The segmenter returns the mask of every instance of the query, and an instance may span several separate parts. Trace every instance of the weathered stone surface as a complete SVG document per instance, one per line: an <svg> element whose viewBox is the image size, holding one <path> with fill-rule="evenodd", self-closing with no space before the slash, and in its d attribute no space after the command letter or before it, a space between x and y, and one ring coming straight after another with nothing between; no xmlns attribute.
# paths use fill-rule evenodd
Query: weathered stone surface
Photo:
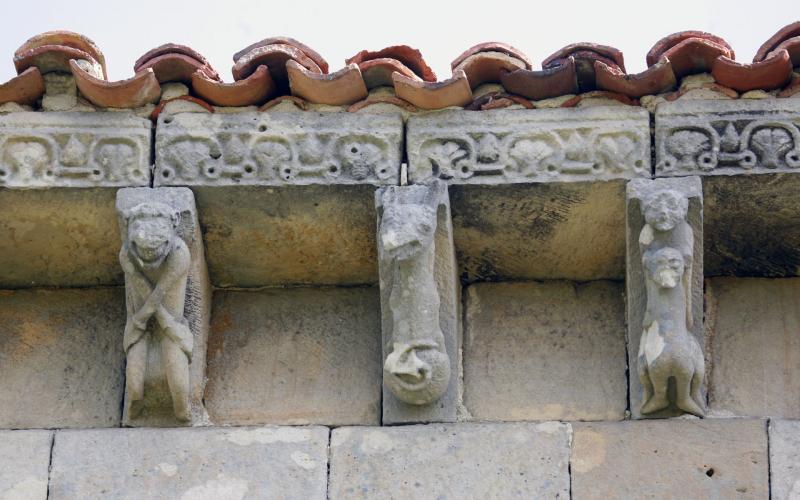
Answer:
<svg viewBox="0 0 800 500"><path fill-rule="evenodd" d="M206 348L211 302L211 289L204 256L203 242L193 194L188 188L126 188L118 191L116 204L122 241L119 257L125 276L127 319L124 330L123 347L126 353L126 381L124 418L126 425L155 426L200 423L206 418L202 400L205 382Z"/></svg>
<svg viewBox="0 0 800 500"><path fill-rule="evenodd" d="M642 498L663 499L686 498L712 498L765 499L769 496L766 422L762 420L673 419L669 420L629 421L618 423L573 423L571 466L571 490L573 499L615 499Z"/></svg>
<svg viewBox="0 0 800 500"><path fill-rule="evenodd" d="M656 110L656 128L655 135L657 176L688 175L709 175L780 171L797 171L800 167L800 104L789 99L744 99L727 101L680 101L660 104Z"/></svg>
<svg viewBox="0 0 800 500"><path fill-rule="evenodd" d="M515 279L567 279L583 281L602 279L623 279L625 275L625 185L623 181L523 184L496 186L459 185L450 187L455 246L460 273L464 281Z"/></svg>
<svg viewBox="0 0 800 500"><path fill-rule="evenodd" d="M407 133L410 183L421 183L433 178L440 178L456 184L493 184L515 182L602 180L650 176L650 141L648 112L638 107L603 107L594 109L520 110L492 110L479 113L457 110L412 117L408 120Z"/></svg>
<svg viewBox="0 0 800 500"><path fill-rule="evenodd" d="M123 289L25 290L0 292L0 403L0 428L110 427L119 425L124 383L124 354L122 348L122 334L125 322Z"/></svg>
<svg viewBox="0 0 800 500"><path fill-rule="evenodd" d="M381 379L379 300L377 288L280 289L253 291L216 291L208 353L208 383L205 401L212 421L217 424L245 424L266 423L299 424L315 423L332 425L365 424L377 425L380 421Z"/></svg>
<svg viewBox="0 0 800 500"><path fill-rule="evenodd" d="M783 277L800 275L800 199L797 195L800 190L800 175L793 173L767 173L758 175L738 175L708 176L703 178L704 202L704 244L706 276L727 275L761 277Z"/></svg>
<svg viewBox="0 0 800 500"><path fill-rule="evenodd" d="M709 388L709 400L712 410L726 414L788 418L800 418L800 336L800 279L716 278L706 281L706 334L710 340L713 366Z"/></svg>
<svg viewBox="0 0 800 500"><path fill-rule="evenodd" d="M439 421L456 421L461 390L461 366L460 285L457 277L449 199L445 182L434 181L429 185L393 186L379 189L375 194L378 217L383 359L383 423Z"/></svg>
<svg viewBox="0 0 800 500"><path fill-rule="evenodd" d="M123 113L103 113L55 112L41 113L30 112L8 114L0 117L0 186L31 188L42 187L144 186L150 183L150 150L151 124L148 120Z"/></svg>
<svg viewBox="0 0 800 500"><path fill-rule="evenodd" d="M397 184L402 156L403 124L400 115L374 115L331 113L266 113L200 114L186 113L182 114L162 114L159 118L156 135L156 185L275 185L298 184Z"/></svg>
<svg viewBox="0 0 800 500"><path fill-rule="evenodd" d="M800 497L800 422L771 419L769 426L770 480L770 498L777 500L791 500Z"/></svg>
<svg viewBox="0 0 800 500"><path fill-rule="evenodd" d="M235 499L252 498L297 500L326 499L327 452L328 429L320 427L293 428L287 427L265 427L261 428L216 429L212 428L178 429L121 429L62 431L57 434L54 447L49 499L101 498L128 499L154 498L185 499Z"/></svg>
<svg viewBox="0 0 800 500"><path fill-rule="evenodd" d="M53 436L51 431L0 431L0 498L11 500L47 500L48 484L48 472L51 447Z"/></svg>
<svg viewBox="0 0 800 500"><path fill-rule="evenodd" d="M455 498L462 499L510 498L569 498L569 424L548 422L539 424L434 424L423 426L368 428L340 428L332 430L329 499L355 499Z"/></svg>
<svg viewBox="0 0 800 500"><path fill-rule="evenodd" d="M636 179L629 182L627 188L627 299L630 405L632 414L637 418L645 414L650 417L674 416L686 412L702 415L705 411L705 359L704 355L702 238L703 230L702 188L699 176L673 179Z"/></svg>
<svg viewBox="0 0 800 500"><path fill-rule="evenodd" d="M583 284L564 282L525 283L475 283L466 290L464 348L464 403L471 418L478 420L622 420L627 404L625 321L623 285L611 282L594 282Z"/></svg>
<svg viewBox="0 0 800 500"><path fill-rule="evenodd" d="M231 187L194 187L203 230L210 275L214 285L222 287L253 287L279 285L347 285L374 284L378 282L374 196L375 187L367 185L350 186L289 186L280 188L253 186Z"/></svg>
<svg viewBox="0 0 800 500"><path fill-rule="evenodd" d="M119 232L114 208L115 188L24 190L0 188L0 288L17 288L37 286L90 286L123 284L123 274L118 262Z"/></svg>

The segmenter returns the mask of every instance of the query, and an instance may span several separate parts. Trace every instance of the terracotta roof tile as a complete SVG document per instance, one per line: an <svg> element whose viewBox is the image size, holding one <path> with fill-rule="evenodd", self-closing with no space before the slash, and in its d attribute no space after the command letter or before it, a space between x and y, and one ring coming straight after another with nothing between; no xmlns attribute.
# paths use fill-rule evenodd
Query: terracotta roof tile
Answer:
<svg viewBox="0 0 800 500"><path fill-rule="evenodd" d="M36 102L45 92L44 80L38 68L34 67L30 67L24 71L19 75L0 85L0 104L11 102L30 105Z"/></svg>
<svg viewBox="0 0 800 500"><path fill-rule="evenodd" d="M753 59L753 62L760 62L767 58L768 54L777 49L780 44L789 39L800 36L800 21L797 21L784 26L765 42L761 45ZM796 65L797 61L793 59Z"/></svg>
<svg viewBox="0 0 800 500"><path fill-rule="evenodd" d="M492 51L490 52L482 52L476 53L465 58L453 71L463 70L466 75L472 89L476 88L482 84L487 83L500 83L501 79L501 72L507 72L521 69L526 71L526 63L520 59L510 56L505 53Z"/></svg>
<svg viewBox="0 0 800 500"><path fill-rule="evenodd" d="M88 61L90 70L93 75L99 77L105 75L104 70L100 64L88 53L79 49L63 45L44 45L15 53L14 60L14 65L19 74L31 67L37 67L42 74L53 72L57 72L70 73L70 60L79 60Z"/></svg>
<svg viewBox="0 0 800 500"><path fill-rule="evenodd" d="M789 54L791 60L794 67L800 66L800 36L794 36L796 37L789 38L780 43L777 47L768 54L768 57L773 55L773 54L782 50L786 50Z"/></svg>
<svg viewBox="0 0 800 500"><path fill-rule="evenodd" d="M276 89L267 67L262 65L246 78L233 83L225 83L213 80L203 71L199 70L194 73L191 78L192 90L197 96L214 105L221 106L245 106L261 104L274 95Z"/></svg>
<svg viewBox="0 0 800 500"><path fill-rule="evenodd" d="M790 81L792 74L792 62L786 49L774 53L762 61L749 64L738 63L732 59L722 56L718 57L714 62L712 68L712 74L717 82L722 85L731 88L740 92L744 92L757 89L770 90L782 87Z"/></svg>
<svg viewBox="0 0 800 500"><path fill-rule="evenodd" d="M721 56L733 58L733 52L726 47L715 42L704 38L686 38L671 47L663 53L663 56L668 58L671 62L673 71L678 78L693 74L708 72L710 71L715 60Z"/></svg>
<svg viewBox="0 0 800 500"><path fill-rule="evenodd" d="M234 64L246 54L256 48L271 45L288 45L294 47L305 54L309 58L320 68L321 72L326 73L329 71L329 66L326 60L318 53L306 45L293 38L287 37L280 36L267 38L252 44L234 54L233 58Z"/></svg>
<svg viewBox="0 0 800 500"><path fill-rule="evenodd" d="M215 80L219 80L219 76L212 68L189 56L178 53L167 53L152 58L135 68L136 73L152 68L159 83L176 82L190 83L195 72L200 71L204 73L210 78Z"/></svg>
<svg viewBox="0 0 800 500"><path fill-rule="evenodd" d="M451 62L451 69L454 70L463 63L465 59L476 54L484 52L499 52L524 62L524 69L532 69L532 63L526 54L512 46L501 42L485 42L473 46L463 52Z"/></svg>
<svg viewBox="0 0 800 500"><path fill-rule="evenodd" d="M439 109L451 106L464 106L472 101L472 94L469 82L464 71L458 69L450 79L439 82L428 82L412 79L398 73L393 74L394 85L397 96L422 109Z"/></svg>
<svg viewBox="0 0 800 500"><path fill-rule="evenodd" d="M271 44L273 45L258 46L241 56L234 65L232 69L234 80L242 80L252 73L261 65L266 65L269 69L272 78L280 93L288 93L289 85L286 63L291 60L296 61L311 72L321 74L322 70L317 63L296 47L285 44Z"/></svg>
<svg viewBox="0 0 800 500"><path fill-rule="evenodd" d="M41 33L30 38L19 47L15 53L15 64L18 55L46 46L60 46L72 48L87 54L92 57L89 58L98 63L102 69L102 77L107 78L105 57L98 47L93 41L81 34L69 31L58 30ZM64 72L69 72L68 63L65 66ZM18 72L21 72L28 68L20 69L17 67Z"/></svg>
<svg viewBox="0 0 800 500"><path fill-rule="evenodd" d="M315 104L342 105L349 105L367 97L368 92L357 64L351 64L336 72L328 74L321 74L310 71L295 61L291 60L286 63L290 87L293 94Z"/></svg>
<svg viewBox="0 0 800 500"><path fill-rule="evenodd" d="M167 43L151 49L137 59L134 65L134 72L138 72L141 67L151 59L167 54L182 54L192 58L201 63L210 67L210 64L202 54L188 46L174 43Z"/></svg>
<svg viewBox="0 0 800 500"><path fill-rule="evenodd" d="M569 57L561 61L560 65L554 66L548 69L539 71L524 70L520 69L510 72L501 72L500 79L503 86L509 92L534 100L538 100L576 93L578 89L574 58Z"/></svg>
<svg viewBox="0 0 800 500"><path fill-rule="evenodd" d="M363 79L368 89L384 86L393 86L392 73L397 72L412 79L421 79L419 76L397 59L387 58L380 58L363 62L358 64Z"/></svg>
<svg viewBox="0 0 800 500"><path fill-rule="evenodd" d="M152 69L145 70L136 74L132 78L115 82L110 82L94 77L80 68L76 61L72 60L70 64L72 73L75 78L76 84L82 95L94 105L102 107L125 108L133 108L157 102L161 92L159 84Z"/></svg>
<svg viewBox="0 0 800 500"><path fill-rule="evenodd" d="M542 63L543 69L549 69L562 64L566 58L571 57L575 60L575 69L579 90L584 92L596 89L595 72L594 65L595 61L600 61L623 72L625 71L623 54L618 49L603 45L583 42L571 44L566 46L547 57Z"/></svg>
<svg viewBox="0 0 800 500"><path fill-rule="evenodd" d="M407 45L395 45L376 51L371 51L363 50L345 61L346 64L358 64L363 74L365 71L365 63L377 60L391 59L396 61L416 74L420 79L433 82L436 81L436 75L425 61L420 51ZM377 64L373 64L366 67L373 67Z"/></svg>
<svg viewBox="0 0 800 500"><path fill-rule="evenodd" d="M728 43L722 38L707 32L691 30L673 33L657 41L647 54L646 61L648 66L655 65L668 50L686 40L692 38L697 38L709 41L727 50L727 56L731 58L735 58L734 52Z"/></svg>
<svg viewBox="0 0 800 500"><path fill-rule="evenodd" d="M600 61L595 61L595 71L597 87L602 90L606 90L637 98L646 95L651 95L663 93L672 90L676 87L677 81L670 62L668 58L664 57L659 62L640 73L631 75L623 72Z"/></svg>

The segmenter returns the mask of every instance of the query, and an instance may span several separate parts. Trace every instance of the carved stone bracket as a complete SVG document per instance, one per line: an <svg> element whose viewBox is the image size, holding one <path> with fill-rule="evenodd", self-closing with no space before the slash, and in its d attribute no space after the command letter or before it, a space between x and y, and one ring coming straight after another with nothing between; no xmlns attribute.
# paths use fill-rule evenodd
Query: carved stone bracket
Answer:
<svg viewBox="0 0 800 500"><path fill-rule="evenodd" d="M380 273L384 372L383 422L388 423L444 421L455 421L460 395L460 343L461 336L459 306L460 291L456 268L447 186L439 180L426 185L392 186L377 189L376 204L378 211L378 249Z"/></svg>
<svg viewBox="0 0 800 500"><path fill-rule="evenodd" d="M750 172L800 171L800 104L792 103L790 98L762 100L709 101L691 101L667 103L658 106L656 114L656 176L667 176L731 174Z"/></svg>
<svg viewBox="0 0 800 500"><path fill-rule="evenodd" d="M43 187L87 187L146 186L150 184L150 154L151 122L124 112L94 113L68 112L50 112L46 113L22 112L0 116L0 187L38 188Z"/></svg>
<svg viewBox="0 0 800 500"><path fill-rule="evenodd" d="M457 110L410 118L408 124L409 181L419 183L436 178L459 184L494 184L518 182L602 180L641 177L650 177L650 139L648 113L641 108L608 107L604 108L541 110L498 110L479 113Z"/></svg>
<svg viewBox="0 0 800 500"><path fill-rule="evenodd" d="M706 406L706 377L703 320L703 238L702 189L700 177L693 177L631 180L627 186L627 306L631 413L637 418L675 416L688 412L703 417Z"/></svg>
<svg viewBox="0 0 800 500"><path fill-rule="evenodd" d="M381 115L306 113L258 113L212 114L183 113L174 115L162 114L159 119L156 137L156 185L291 185L314 184L398 184L402 153L403 124L400 115Z"/></svg>
<svg viewBox="0 0 800 500"><path fill-rule="evenodd" d="M118 191L116 205L123 242L120 254L120 262L125 274L127 318L123 343L127 359L125 400L123 411L123 424L133 426L159 426L196 425L208 420L202 402L205 380L205 361L210 312L211 289L207 273L202 240L193 193L187 188L126 188Z"/></svg>

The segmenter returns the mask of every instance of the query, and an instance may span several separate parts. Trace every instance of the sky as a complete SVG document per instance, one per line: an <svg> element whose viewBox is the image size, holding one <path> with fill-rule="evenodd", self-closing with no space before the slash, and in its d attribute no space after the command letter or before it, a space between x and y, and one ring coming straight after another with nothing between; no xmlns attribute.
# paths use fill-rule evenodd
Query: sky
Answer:
<svg viewBox="0 0 800 500"><path fill-rule="evenodd" d="M41 32L56 29L74 30L91 38L105 54L110 81L131 77L134 60L151 48L169 42L188 45L203 54L226 81L231 81L232 54L253 42L272 36L283 35L293 37L315 49L328 61L332 72L342 67L345 59L364 49L377 50L389 45L406 44L419 49L441 80L450 77L450 62L469 46L486 41L508 42L528 55L538 70L541 60L568 43L589 41L613 46L623 51L629 74L645 69L645 54L658 39L673 32L691 29L708 31L724 38L733 48L739 61L749 62L761 44L783 26L800 19L800 3L796 0L741 2L734 0L673 0L656 2L639 0L579 2L573 1L481 2L432 0L312 1L176 0L57 0L20 2L0 0L7 3L0 38L0 53L7 56L7 63L0 63L0 83L15 75L12 59L14 50L30 37Z"/></svg>

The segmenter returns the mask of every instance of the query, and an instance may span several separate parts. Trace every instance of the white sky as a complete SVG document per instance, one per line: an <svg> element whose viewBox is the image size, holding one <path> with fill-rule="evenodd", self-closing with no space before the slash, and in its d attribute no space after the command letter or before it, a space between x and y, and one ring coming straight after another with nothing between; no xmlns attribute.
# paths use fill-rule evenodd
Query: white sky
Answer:
<svg viewBox="0 0 800 500"><path fill-rule="evenodd" d="M308 44L328 60L332 71L342 67L344 59L363 49L376 50L392 44L405 44L420 49L441 80L450 76L449 62L469 46L484 41L504 41L524 51L533 61L537 70L544 57L570 42L589 41L615 46L624 52L628 73L645 69L645 53L660 38L675 31L697 29L711 32L726 39L736 51L737 60L749 62L760 44L784 25L800 19L799 0L756 1L726 0L607 1L581 2L494 1L384 0L361 1L329 0L315 5L312 1L176 0L64 0L30 1L0 0L4 4L0 48L7 62L0 65L0 83L15 75L12 60L14 50L30 36L52 29L79 31L97 43L106 56L110 80L131 77L134 60L149 49L168 41L189 45L204 55L226 81L231 81L232 54L253 42L269 36L288 35Z"/></svg>

